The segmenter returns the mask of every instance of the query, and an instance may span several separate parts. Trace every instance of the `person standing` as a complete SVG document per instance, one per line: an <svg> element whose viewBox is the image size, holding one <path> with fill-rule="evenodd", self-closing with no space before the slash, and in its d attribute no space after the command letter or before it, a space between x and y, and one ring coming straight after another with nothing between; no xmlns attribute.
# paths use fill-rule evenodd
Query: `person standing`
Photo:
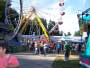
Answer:
<svg viewBox="0 0 90 68"><path fill-rule="evenodd" d="M69 60L70 52L71 47L70 46L69 42L65 42L64 49L65 49L64 60L64 61L68 61Z"/></svg>
<svg viewBox="0 0 90 68"><path fill-rule="evenodd" d="M79 54L80 52L81 54L82 44L83 43L79 43L78 46L77 50Z"/></svg>
<svg viewBox="0 0 90 68"><path fill-rule="evenodd" d="M44 43L43 48L44 55L46 56L47 50L47 43Z"/></svg>
<svg viewBox="0 0 90 68"><path fill-rule="evenodd" d="M6 53L7 46L5 42L0 42L0 68L19 68L20 67L19 62L15 56L11 54Z"/></svg>
<svg viewBox="0 0 90 68"><path fill-rule="evenodd" d="M56 50L57 54L59 54L61 50L61 46L60 42L57 42L56 46Z"/></svg>
<svg viewBox="0 0 90 68"><path fill-rule="evenodd" d="M35 54L38 54L38 45L37 41L35 41L34 46L35 50Z"/></svg>

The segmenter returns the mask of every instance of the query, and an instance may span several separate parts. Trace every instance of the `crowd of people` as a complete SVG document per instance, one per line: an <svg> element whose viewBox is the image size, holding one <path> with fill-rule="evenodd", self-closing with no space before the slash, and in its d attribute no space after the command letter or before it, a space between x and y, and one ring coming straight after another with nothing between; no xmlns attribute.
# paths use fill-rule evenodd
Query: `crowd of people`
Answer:
<svg viewBox="0 0 90 68"><path fill-rule="evenodd" d="M72 50L76 52L76 53L80 53L82 48L82 44L80 43L73 43L69 41L58 41L60 40L54 41L45 42L41 41L37 41L33 40L35 41L30 41L32 42L27 45L29 46L31 50L33 50L35 55L42 54L46 56L48 53L60 54L63 53L65 54L65 61L68 60L69 54L70 56L70 51Z"/></svg>
<svg viewBox="0 0 90 68"><path fill-rule="evenodd" d="M29 47L29 49L33 50L35 55L42 54L46 56L48 53L52 53L61 54L59 53L64 52L64 61L68 61L69 59L71 49L72 50L74 50L78 51L78 54L81 50L82 46L82 44L74 44L69 41L70 42L66 41L55 41L57 42L51 41L47 42L39 41L30 41L32 42L28 43ZM8 46L4 43L1 43L0 41L0 68L19 68L19 63L17 59L14 55L10 54L8 54L6 53L7 49Z"/></svg>

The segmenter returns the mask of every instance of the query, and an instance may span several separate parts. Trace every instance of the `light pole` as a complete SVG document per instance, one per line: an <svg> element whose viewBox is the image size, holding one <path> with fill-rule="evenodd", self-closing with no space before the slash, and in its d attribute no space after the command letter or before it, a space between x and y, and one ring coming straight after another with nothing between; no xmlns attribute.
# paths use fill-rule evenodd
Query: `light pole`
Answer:
<svg viewBox="0 0 90 68"><path fill-rule="evenodd" d="M9 23L8 20L8 16L9 8L11 5L11 0L5 0L5 23L8 24Z"/></svg>
<svg viewBox="0 0 90 68"><path fill-rule="evenodd" d="M23 13L23 8L22 10L23 6L23 2L24 1L20 0L20 21L22 19Z"/></svg>

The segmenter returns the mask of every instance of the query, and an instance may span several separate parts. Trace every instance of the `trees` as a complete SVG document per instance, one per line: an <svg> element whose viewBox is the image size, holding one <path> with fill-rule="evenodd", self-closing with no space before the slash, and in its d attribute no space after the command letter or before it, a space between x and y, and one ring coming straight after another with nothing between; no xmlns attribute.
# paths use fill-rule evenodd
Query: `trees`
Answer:
<svg viewBox="0 0 90 68"><path fill-rule="evenodd" d="M59 31L59 35L62 36L63 36L64 32L63 31Z"/></svg>
<svg viewBox="0 0 90 68"><path fill-rule="evenodd" d="M15 28L17 24L17 22L19 19L19 15L17 11L15 9L11 8L8 10L10 11L9 14L9 18L11 22L11 25L12 23Z"/></svg>
<svg viewBox="0 0 90 68"><path fill-rule="evenodd" d="M48 31L50 31L55 25L55 21L50 20L48 26ZM50 35L59 35L59 27L57 26L51 33Z"/></svg>
<svg viewBox="0 0 90 68"><path fill-rule="evenodd" d="M64 33L63 31L59 31L59 35L61 36L65 35L63 36L71 36L71 33L70 32Z"/></svg>
<svg viewBox="0 0 90 68"><path fill-rule="evenodd" d="M17 11L13 8L10 7L6 10L8 11L7 14L7 18L8 20L5 20L5 13L6 15L5 9L6 5L5 7L6 1L7 0L0 0L0 23L2 23L6 25L4 25L5 29L9 30L7 31L12 31L10 32L14 31L14 28L16 28L17 22L18 18L19 20L19 15ZM4 23L7 21L9 24L6 24ZM8 4L9 7L11 4ZM8 25L10 28L7 28ZM1 25L0 24L0 26L1 26Z"/></svg>
<svg viewBox="0 0 90 68"><path fill-rule="evenodd" d="M0 22L4 22L5 18L5 0L0 0ZM11 22L16 18L20 17L19 16L18 12L13 8L9 8L8 10L10 11L7 13L9 18L10 18Z"/></svg>
<svg viewBox="0 0 90 68"><path fill-rule="evenodd" d="M54 27L55 23L55 22L50 20L48 25L48 29L47 30L49 31Z"/></svg>
<svg viewBox="0 0 90 68"><path fill-rule="evenodd" d="M0 22L4 22L5 16L5 1L4 0L0 0Z"/></svg>
<svg viewBox="0 0 90 68"><path fill-rule="evenodd" d="M74 35L75 36L82 36L80 34L80 30L79 30L75 32Z"/></svg>
<svg viewBox="0 0 90 68"><path fill-rule="evenodd" d="M68 31L67 36L71 36L71 33L69 32Z"/></svg>
<svg viewBox="0 0 90 68"><path fill-rule="evenodd" d="M7 12L7 14L9 21L8 19L9 23L10 24L5 24L5 12L6 14L5 9L6 5L5 7L6 1L7 0L0 0L0 30L1 30L0 34L1 38L3 35L4 37L0 39L4 39L5 36L7 35L7 36L12 33L13 33L15 26L16 28L17 21L16 23L15 18L18 20L19 15L15 9L9 7L8 11L10 12ZM8 6L10 6L9 3Z"/></svg>
<svg viewBox="0 0 90 68"><path fill-rule="evenodd" d="M32 35L34 31L35 33L35 35L42 35L43 33L43 32L39 24L38 25L38 21L36 19L35 17L35 19L31 21L32 20L29 20L24 32L23 33L23 34L28 35L28 34ZM47 24L46 19L42 18L40 18L42 22L46 29L47 31Z"/></svg>

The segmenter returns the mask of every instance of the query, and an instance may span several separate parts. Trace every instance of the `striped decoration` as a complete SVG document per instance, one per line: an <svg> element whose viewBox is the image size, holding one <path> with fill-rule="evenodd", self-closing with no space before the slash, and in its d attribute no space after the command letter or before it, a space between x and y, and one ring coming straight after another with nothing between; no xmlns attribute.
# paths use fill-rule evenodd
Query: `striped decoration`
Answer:
<svg viewBox="0 0 90 68"><path fill-rule="evenodd" d="M90 68L90 56L84 55L86 54L81 54L80 57L80 62L81 66L88 68Z"/></svg>
<svg viewBox="0 0 90 68"><path fill-rule="evenodd" d="M88 68L90 68L90 65L86 64L81 61L80 62L81 66Z"/></svg>
<svg viewBox="0 0 90 68"><path fill-rule="evenodd" d="M88 65L90 65L90 60L85 59L80 57L80 61Z"/></svg>

